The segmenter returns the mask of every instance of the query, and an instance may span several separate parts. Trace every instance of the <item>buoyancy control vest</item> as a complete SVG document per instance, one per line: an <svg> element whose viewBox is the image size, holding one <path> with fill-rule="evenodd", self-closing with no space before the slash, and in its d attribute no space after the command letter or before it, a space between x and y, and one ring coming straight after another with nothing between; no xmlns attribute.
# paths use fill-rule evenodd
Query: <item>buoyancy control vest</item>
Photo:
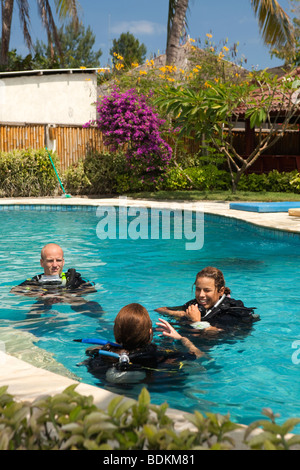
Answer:
<svg viewBox="0 0 300 470"><path fill-rule="evenodd" d="M107 381L111 383L122 383L126 384L133 383L137 383L143 381L152 371L157 370L160 364L172 363L174 369L174 366L181 367L182 361L187 359L192 360L196 358L194 354L171 350L166 350L158 348L153 342L145 347L129 352L123 350L121 346L114 343L106 342L102 340L83 339L81 340L73 340L79 342L88 342L101 345L102 346L87 348L86 355L90 357L78 365L86 365L88 370L94 375L100 377L105 375Z"/></svg>
<svg viewBox="0 0 300 470"><path fill-rule="evenodd" d="M255 307L248 308L244 306L243 302L240 300L236 300L230 297L225 296L222 300L209 310L208 311L194 299L186 303L182 308L185 310L191 305L197 305L201 313L201 321L209 322L211 326L218 326L222 328L231 326L238 323L249 324L260 320L259 315L254 313Z"/></svg>
<svg viewBox="0 0 300 470"><path fill-rule="evenodd" d="M28 279L21 284L21 286L39 286L45 289L58 288L62 287L63 288L71 289L75 289L84 284L91 286L95 284L82 278L80 273L75 270L74 268L70 268L66 273L62 272L60 276L48 276L44 274L40 274Z"/></svg>

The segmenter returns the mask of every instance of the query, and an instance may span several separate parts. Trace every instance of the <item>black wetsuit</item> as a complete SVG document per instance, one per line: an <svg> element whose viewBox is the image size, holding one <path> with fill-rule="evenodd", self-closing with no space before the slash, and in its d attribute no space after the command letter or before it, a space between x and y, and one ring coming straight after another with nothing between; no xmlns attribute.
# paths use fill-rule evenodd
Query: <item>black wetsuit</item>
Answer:
<svg viewBox="0 0 300 470"><path fill-rule="evenodd" d="M30 287L31 286L44 288L48 290L60 288L64 288L68 290L78 289L80 287L92 287L94 284L82 278L80 273L71 267L66 273L62 273L61 279L65 279L65 284L61 280L57 280L46 282L42 282L40 281L43 275L44 274L40 274L28 279L21 283L18 287Z"/></svg>
<svg viewBox="0 0 300 470"><path fill-rule="evenodd" d="M216 306L206 312L205 308L194 299L191 300L180 307L175 307L174 310L186 310L191 305L197 305L201 313L201 321L205 321L209 322L211 326L227 330L233 326L242 325L251 325L252 323L260 320L259 315L254 313L254 308L245 307L242 301L228 297L224 297L224 299Z"/></svg>
<svg viewBox="0 0 300 470"><path fill-rule="evenodd" d="M25 296L36 297L37 301L33 305L27 317L33 315L37 318L36 314L51 309L53 304L62 303L66 303L70 304L72 309L81 313L94 317L97 317L104 311L97 301L86 301L83 296L87 294L98 292L93 283L81 277L81 274L71 267L70 269L59 276L54 276L52 280L50 276L46 276L44 274L40 274L26 280L10 291L14 293ZM44 276L46 280L43 279Z"/></svg>

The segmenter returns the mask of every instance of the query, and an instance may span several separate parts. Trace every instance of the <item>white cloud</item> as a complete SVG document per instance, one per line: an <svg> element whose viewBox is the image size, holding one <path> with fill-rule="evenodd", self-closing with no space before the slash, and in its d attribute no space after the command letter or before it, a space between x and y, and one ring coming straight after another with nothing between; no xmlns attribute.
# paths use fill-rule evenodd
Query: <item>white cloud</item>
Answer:
<svg viewBox="0 0 300 470"><path fill-rule="evenodd" d="M137 34L150 35L158 35L166 33L166 26L161 24L148 21L144 20L139 21L124 21L115 23L111 28L111 32L115 34L119 34L129 32L135 35Z"/></svg>

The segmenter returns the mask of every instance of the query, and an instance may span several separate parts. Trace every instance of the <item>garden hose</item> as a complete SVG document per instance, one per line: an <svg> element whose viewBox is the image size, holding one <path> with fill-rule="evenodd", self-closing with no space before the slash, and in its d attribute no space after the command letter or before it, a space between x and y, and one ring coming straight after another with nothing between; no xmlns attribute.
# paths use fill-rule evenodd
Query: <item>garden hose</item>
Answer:
<svg viewBox="0 0 300 470"><path fill-rule="evenodd" d="M57 171L54 164L49 151L48 150L46 146L45 148L47 152L52 165L55 172L58 180L62 189L64 194L63 195L62 197L64 197L68 198L73 197L69 194L66 194L65 190L62 183L60 179Z"/></svg>

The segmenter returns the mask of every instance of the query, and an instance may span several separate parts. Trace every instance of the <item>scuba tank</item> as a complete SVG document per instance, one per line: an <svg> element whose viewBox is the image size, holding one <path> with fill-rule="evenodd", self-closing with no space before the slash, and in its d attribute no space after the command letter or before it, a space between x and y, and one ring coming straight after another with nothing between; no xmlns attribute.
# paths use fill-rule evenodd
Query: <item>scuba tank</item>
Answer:
<svg viewBox="0 0 300 470"><path fill-rule="evenodd" d="M73 287L75 283L76 274L76 270L73 268L69 268L67 272L68 273L67 282L66 286L69 287Z"/></svg>
<svg viewBox="0 0 300 470"><path fill-rule="evenodd" d="M118 353L101 349L97 349L97 355L104 356L112 357L118 359L118 362L114 363L106 372L106 380L111 383L123 383L127 384L132 383L138 383L146 377L146 372L139 366L132 364L130 360L130 355L124 352ZM90 338L85 338L81 339L76 339L73 341L78 342L102 345L108 344L114 347L122 348L122 346L116 343L100 339ZM135 354L131 355L135 357Z"/></svg>

